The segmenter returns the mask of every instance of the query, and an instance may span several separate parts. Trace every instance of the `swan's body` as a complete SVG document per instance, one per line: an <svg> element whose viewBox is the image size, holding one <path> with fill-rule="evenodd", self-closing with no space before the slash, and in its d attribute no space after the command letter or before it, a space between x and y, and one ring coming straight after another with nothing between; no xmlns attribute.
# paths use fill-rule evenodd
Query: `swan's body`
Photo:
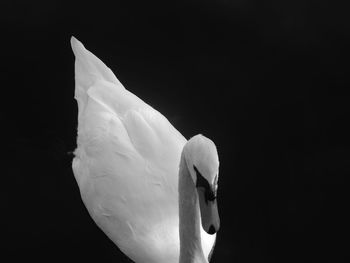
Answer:
<svg viewBox="0 0 350 263"><path fill-rule="evenodd" d="M164 116L124 88L111 71L100 60L87 50L79 41L72 37L71 43L76 58L75 67L75 97L78 102L78 130L77 147L73 164L73 171L81 192L82 199L90 214L96 223L115 244L128 256L137 263L178 263L180 254L178 177L181 153L187 141L168 121ZM206 260L214 245L216 236L207 234L202 228L198 228L200 247Z"/></svg>

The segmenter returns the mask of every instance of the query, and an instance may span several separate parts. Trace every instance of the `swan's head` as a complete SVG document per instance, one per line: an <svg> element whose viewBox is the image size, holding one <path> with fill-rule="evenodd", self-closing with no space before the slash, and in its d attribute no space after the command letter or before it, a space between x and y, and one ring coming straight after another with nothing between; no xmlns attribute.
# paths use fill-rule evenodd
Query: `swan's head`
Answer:
<svg viewBox="0 0 350 263"><path fill-rule="evenodd" d="M219 176L219 162L217 150L215 144L209 139L202 135L196 135L188 141L184 148L184 152L188 169L197 191L199 201L201 216L202 227L207 233L212 234L216 233L219 229L220 225L220 221L218 213L217 204L218 174Z"/></svg>

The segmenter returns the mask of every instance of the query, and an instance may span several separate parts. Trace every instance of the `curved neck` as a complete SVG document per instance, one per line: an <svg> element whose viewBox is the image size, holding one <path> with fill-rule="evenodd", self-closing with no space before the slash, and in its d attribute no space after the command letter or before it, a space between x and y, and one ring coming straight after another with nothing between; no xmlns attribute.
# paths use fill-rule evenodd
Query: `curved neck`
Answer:
<svg viewBox="0 0 350 263"><path fill-rule="evenodd" d="M200 217L198 198L194 183L188 170L188 167L183 153L182 153L180 162L179 173L179 181L178 185L179 197L179 223L180 245L180 263L205 263L209 262L205 259L202 248L201 244Z"/></svg>

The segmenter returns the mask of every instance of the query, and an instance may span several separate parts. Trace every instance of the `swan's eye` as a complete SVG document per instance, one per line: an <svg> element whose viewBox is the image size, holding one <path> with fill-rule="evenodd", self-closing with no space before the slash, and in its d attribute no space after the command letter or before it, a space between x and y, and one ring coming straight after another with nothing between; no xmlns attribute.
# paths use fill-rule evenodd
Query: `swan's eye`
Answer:
<svg viewBox="0 0 350 263"><path fill-rule="evenodd" d="M216 191L212 189L209 183L201 174L198 170L194 164L193 166L196 173L197 178L196 185L197 188L201 187L204 188L205 196L205 200L207 204L208 202L209 201L214 201L216 198Z"/></svg>

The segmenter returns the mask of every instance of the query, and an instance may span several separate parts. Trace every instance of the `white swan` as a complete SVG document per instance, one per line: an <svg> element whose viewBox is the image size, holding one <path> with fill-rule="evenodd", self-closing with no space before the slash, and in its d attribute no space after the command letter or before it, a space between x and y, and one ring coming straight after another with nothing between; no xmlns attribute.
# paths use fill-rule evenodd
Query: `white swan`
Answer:
<svg viewBox="0 0 350 263"><path fill-rule="evenodd" d="M219 160L214 143L202 135L195 136L188 141L172 126L164 116L133 94L126 90L107 66L89 51L76 39L72 36L71 43L75 58L75 97L78 103L78 128L77 147L72 165L75 177L79 187L82 199L93 220L116 245L129 257L137 263L149 263L208 262L208 257L214 246L217 231L219 227L219 220L216 203L216 196Z"/></svg>

